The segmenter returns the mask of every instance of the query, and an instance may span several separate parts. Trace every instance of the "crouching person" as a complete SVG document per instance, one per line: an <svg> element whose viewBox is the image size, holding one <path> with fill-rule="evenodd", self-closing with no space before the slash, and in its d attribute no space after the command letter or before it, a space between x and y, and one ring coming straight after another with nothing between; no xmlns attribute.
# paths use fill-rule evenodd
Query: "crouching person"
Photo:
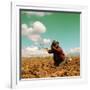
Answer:
<svg viewBox="0 0 90 90"><path fill-rule="evenodd" d="M54 63L55 66L59 66L60 63L65 60L65 55L62 49L59 45L59 42L58 42L54 40L51 45L51 50L48 50L48 53L53 53L53 57Z"/></svg>

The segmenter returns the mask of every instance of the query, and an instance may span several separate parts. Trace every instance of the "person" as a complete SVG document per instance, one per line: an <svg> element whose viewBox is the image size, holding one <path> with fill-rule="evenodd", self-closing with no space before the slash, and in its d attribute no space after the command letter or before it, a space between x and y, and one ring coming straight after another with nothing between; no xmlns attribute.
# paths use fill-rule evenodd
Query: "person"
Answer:
<svg viewBox="0 0 90 90"><path fill-rule="evenodd" d="M63 60L64 62L65 56L65 55L62 49L59 45L59 42L54 40L53 41L51 45L51 49L47 51L49 52L47 53L51 53L49 54L53 53L54 64L55 66L59 66L59 65Z"/></svg>

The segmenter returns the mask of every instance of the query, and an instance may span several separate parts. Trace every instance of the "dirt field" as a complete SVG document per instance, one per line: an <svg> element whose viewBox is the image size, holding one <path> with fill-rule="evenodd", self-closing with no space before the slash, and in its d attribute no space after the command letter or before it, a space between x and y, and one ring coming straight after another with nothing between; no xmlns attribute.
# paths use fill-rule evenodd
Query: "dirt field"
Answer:
<svg viewBox="0 0 90 90"><path fill-rule="evenodd" d="M53 58L51 57L33 57L29 58L22 58L21 63L21 78L25 79L28 78L40 78L53 77L57 77L72 76L79 76L80 74L80 58L78 57L72 57L72 60L71 61L67 61L67 62L61 65L58 66L60 67L55 67L53 64Z"/></svg>

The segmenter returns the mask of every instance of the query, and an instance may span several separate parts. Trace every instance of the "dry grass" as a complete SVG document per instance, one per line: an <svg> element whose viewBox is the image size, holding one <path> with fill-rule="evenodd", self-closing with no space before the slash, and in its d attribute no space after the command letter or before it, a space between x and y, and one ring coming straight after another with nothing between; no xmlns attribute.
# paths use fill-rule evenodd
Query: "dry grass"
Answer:
<svg viewBox="0 0 90 90"><path fill-rule="evenodd" d="M61 65L58 66L60 67L55 67L53 64L53 58L51 57L31 57L29 58L22 58L21 67L21 78L25 79L26 78L40 78L53 77L57 77L72 76L79 76L80 74L80 59L79 57L75 57L71 58L73 59L72 61L68 61L65 63Z"/></svg>

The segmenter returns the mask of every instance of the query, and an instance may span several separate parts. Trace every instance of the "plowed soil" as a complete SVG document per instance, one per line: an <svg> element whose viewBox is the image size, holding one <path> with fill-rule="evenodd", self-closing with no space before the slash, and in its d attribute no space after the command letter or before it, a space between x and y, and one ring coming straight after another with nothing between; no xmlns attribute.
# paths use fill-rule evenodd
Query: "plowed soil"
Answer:
<svg viewBox="0 0 90 90"><path fill-rule="evenodd" d="M74 76L80 76L80 58L78 57L72 57L72 60L71 61L67 60L67 61L61 64L57 67L55 67L53 63L54 63L53 60L53 58L51 57L31 57L27 58L23 57L21 61L21 77L22 79L31 78L39 78L54 77L59 77Z"/></svg>

